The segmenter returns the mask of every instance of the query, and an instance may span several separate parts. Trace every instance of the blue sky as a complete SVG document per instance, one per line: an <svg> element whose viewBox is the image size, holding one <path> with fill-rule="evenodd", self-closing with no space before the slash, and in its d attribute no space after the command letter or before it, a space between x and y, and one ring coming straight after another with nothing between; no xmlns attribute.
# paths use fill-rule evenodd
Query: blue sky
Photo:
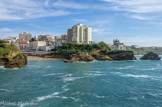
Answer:
<svg viewBox="0 0 162 107"><path fill-rule="evenodd" d="M59 35L66 34L68 28L71 28L73 24L81 23L92 27L93 31L92 39L96 42L103 41L109 44L112 44L113 39L118 39L127 45L153 46L162 46L162 0L0 0L0 37L5 38L9 36L18 36L19 33L24 32L30 32L34 36L42 34L50 34L53 36Z"/></svg>

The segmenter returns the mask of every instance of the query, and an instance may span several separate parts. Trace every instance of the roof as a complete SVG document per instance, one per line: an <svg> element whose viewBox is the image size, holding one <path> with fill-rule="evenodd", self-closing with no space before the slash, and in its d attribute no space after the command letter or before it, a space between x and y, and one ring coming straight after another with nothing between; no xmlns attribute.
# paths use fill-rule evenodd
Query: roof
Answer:
<svg viewBox="0 0 162 107"><path fill-rule="evenodd" d="M27 44L27 41L20 41L19 44Z"/></svg>

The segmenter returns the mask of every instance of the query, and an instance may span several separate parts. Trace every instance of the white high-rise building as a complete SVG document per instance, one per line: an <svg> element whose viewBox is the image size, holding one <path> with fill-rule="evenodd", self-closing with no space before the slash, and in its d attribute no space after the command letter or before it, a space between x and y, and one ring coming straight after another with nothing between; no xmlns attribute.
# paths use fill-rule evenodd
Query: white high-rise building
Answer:
<svg viewBox="0 0 162 107"><path fill-rule="evenodd" d="M68 29L68 33L67 31L68 35L68 42L72 42L81 43L82 44L83 43L90 44L92 41L92 28L91 28L87 26L85 26L81 24L76 24L78 25L75 25L71 28L73 29Z"/></svg>

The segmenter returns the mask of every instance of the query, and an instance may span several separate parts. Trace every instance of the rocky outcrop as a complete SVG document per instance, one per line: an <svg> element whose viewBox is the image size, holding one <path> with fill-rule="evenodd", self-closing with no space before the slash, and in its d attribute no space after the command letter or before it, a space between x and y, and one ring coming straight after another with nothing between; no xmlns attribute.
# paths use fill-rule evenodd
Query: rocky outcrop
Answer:
<svg viewBox="0 0 162 107"><path fill-rule="evenodd" d="M88 55L79 55L71 57L69 60L65 60L64 62L69 62L84 61L93 61L94 59L102 61L106 60L110 61L117 60L136 60L136 59L133 52L131 51L114 52L109 54L107 54L103 52L99 51L101 52L95 52L91 53Z"/></svg>
<svg viewBox="0 0 162 107"><path fill-rule="evenodd" d="M5 64L5 68L21 68L27 65L27 55L26 54L22 54L19 56L17 56L11 59L9 59L9 61Z"/></svg>
<svg viewBox="0 0 162 107"><path fill-rule="evenodd" d="M70 62L83 61L89 62L94 60L94 58L90 55L85 56L79 55L72 57L68 60L64 60L64 62Z"/></svg>
<svg viewBox="0 0 162 107"><path fill-rule="evenodd" d="M124 51L126 52L120 52L109 54L107 55L111 58L113 59L111 60L136 60L136 59L133 52L129 51Z"/></svg>
<svg viewBox="0 0 162 107"><path fill-rule="evenodd" d="M156 53L150 52L148 53L141 58L139 59L144 60L160 60L161 59Z"/></svg>
<svg viewBox="0 0 162 107"><path fill-rule="evenodd" d="M4 66L6 68L19 68L23 67L27 65L27 55L25 54L21 54L18 52L11 52L10 55L5 55L7 56L0 57L0 66Z"/></svg>
<svg viewBox="0 0 162 107"><path fill-rule="evenodd" d="M111 61L114 60L107 55L93 54L95 55L91 55L97 60L98 60L102 61L107 60Z"/></svg>

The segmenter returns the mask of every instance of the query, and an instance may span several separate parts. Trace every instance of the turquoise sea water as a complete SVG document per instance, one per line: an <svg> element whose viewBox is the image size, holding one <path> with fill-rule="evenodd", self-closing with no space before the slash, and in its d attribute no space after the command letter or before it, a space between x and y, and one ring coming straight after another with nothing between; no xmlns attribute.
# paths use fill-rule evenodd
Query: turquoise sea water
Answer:
<svg viewBox="0 0 162 107"><path fill-rule="evenodd" d="M20 69L6 69L2 67L0 69L0 106L9 107L162 107L162 61L99 61L87 62L65 63L61 61L29 61L28 66L24 68ZM7 104L11 102L13 104ZM141 56L137 56L138 58Z"/></svg>

